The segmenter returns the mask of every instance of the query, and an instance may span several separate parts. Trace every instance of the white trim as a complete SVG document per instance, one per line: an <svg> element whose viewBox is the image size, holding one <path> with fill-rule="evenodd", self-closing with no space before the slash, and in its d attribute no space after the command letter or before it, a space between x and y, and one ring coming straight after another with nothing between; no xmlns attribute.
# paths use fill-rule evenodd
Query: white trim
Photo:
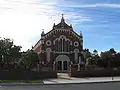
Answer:
<svg viewBox="0 0 120 90"><path fill-rule="evenodd" d="M74 49L74 57L76 64L78 60L78 57L79 49Z"/></svg>
<svg viewBox="0 0 120 90"><path fill-rule="evenodd" d="M60 55L56 57L56 61L70 61L69 57L66 55Z"/></svg>
<svg viewBox="0 0 120 90"><path fill-rule="evenodd" d="M57 31L72 31L69 29L64 29L60 28L62 29L54 29Z"/></svg>
<svg viewBox="0 0 120 90"><path fill-rule="evenodd" d="M46 43L47 46L51 46L51 43L53 43L49 40L47 40ZM49 43L49 44L48 45L48 43Z"/></svg>
<svg viewBox="0 0 120 90"><path fill-rule="evenodd" d="M72 41L70 41L70 45L72 45Z"/></svg>
<svg viewBox="0 0 120 90"><path fill-rule="evenodd" d="M50 59L50 56L51 48L47 48L46 50L47 54L47 60L49 63Z"/></svg>
<svg viewBox="0 0 120 90"><path fill-rule="evenodd" d="M46 38L50 35L52 35L52 33L55 33L53 32L57 33L58 31L63 32L71 32L71 34L78 38L80 38L77 33L75 33L70 29L56 29L52 31L44 36L44 38ZM76 34L77 34L77 35L76 36Z"/></svg>
<svg viewBox="0 0 120 90"><path fill-rule="evenodd" d="M44 44L44 40L40 40L40 44Z"/></svg>
<svg viewBox="0 0 120 90"><path fill-rule="evenodd" d="M79 62L77 63L81 64L81 56L79 56Z"/></svg>
<svg viewBox="0 0 120 90"><path fill-rule="evenodd" d="M75 48L76 47L80 46L79 45L79 44L76 40L74 43Z"/></svg>
<svg viewBox="0 0 120 90"><path fill-rule="evenodd" d="M75 53L73 52L53 52L56 53L62 54L66 54Z"/></svg>

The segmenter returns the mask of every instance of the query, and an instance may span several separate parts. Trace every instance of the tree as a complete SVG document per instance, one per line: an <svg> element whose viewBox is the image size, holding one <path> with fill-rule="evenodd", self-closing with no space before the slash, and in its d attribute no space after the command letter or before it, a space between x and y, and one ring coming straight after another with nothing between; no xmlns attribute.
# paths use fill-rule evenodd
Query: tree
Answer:
<svg viewBox="0 0 120 90"><path fill-rule="evenodd" d="M120 53L118 53L114 55L115 60L113 61L115 62L112 62L114 67L120 67Z"/></svg>
<svg viewBox="0 0 120 90"><path fill-rule="evenodd" d="M113 63L112 63L115 59L114 54L115 56L116 52L112 47L110 50L103 52L101 52L100 57L101 57L101 61L99 60L102 64L102 61L104 65L102 66L107 67L112 67L113 65ZM99 62L98 61L98 63L99 63Z"/></svg>
<svg viewBox="0 0 120 90"><path fill-rule="evenodd" d="M86 65L88 65L90 60L92 56L91 51L90 53L89 49L85 49L83 52L84 60L85 58Z"/></svg>
<svg viewBox="0 0 120 90"><path fill-rule="evenodd" d="M13 40L12 40L5 38L3 39L1 39L0 42L0 64L2 69L4 67L2 66L7 66L7 69L11 69L11 67L10 66L16 62L18 62L16 61L20 58L21 54L20 49L21 51L21 46L18 46L14 45Z"/></svg>
<svg viewBox="0 0 120 90"><path fill-rule="evenodd" d="M111 54L115 54L117 52L113 49L115 48L111 48L108 52Z"/></svg>
<svg viewBox="0 0 120 90"><path fill-rule="evenodd" d="M20 67L24 68L26 70L30 70L35 67L37 67L38 61L39 63L39 58L37 53L32 50L27 50L27 51L22 53L22 58L20 62Z"/></svg>
<svg viewBox="0 0 120 90"><path fill-rule="evenodd" d="M88 64L91 65L97 65L97 62L100 57L99 58L98 51L96 50L94 50L92 54L91 52L91 56L92 57L88 58Z"/></svg>
<svg viewBox="0 0 120 90"><path fill-rule="evenodd" d="M96 49L93 51L93 55L97 55L98 53L98 51Z"/></svg>

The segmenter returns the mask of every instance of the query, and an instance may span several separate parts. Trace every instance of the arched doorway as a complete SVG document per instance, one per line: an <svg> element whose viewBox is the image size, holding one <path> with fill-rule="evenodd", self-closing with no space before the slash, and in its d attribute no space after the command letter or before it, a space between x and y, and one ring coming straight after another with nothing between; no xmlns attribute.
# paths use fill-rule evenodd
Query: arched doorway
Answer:
<svg viewBox="0 0 120 90"><path fill-rule="evenodd" d="M66 55L60 55L56 57L56 61L57 65L56 68L57 66L57 71L60 72L66 72L68 69L70 60L68 56Z"/></svg>

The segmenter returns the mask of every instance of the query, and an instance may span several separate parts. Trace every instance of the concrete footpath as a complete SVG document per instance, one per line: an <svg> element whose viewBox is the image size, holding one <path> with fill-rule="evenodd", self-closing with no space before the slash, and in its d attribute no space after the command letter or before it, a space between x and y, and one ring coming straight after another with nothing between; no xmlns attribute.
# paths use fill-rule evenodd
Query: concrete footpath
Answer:
<svg viewBox="0 0 120 90"><path fill-rule="evenodd" d="M85 78L81 78L69 77L67 73L58 73L58 78L46 79L43 80L43 84L21 84L23 83L19 84L15 83L11 84L0 84L0 87L5 86L39 86L43 85L41 86L46 85L59 85L70 84L74 85L72 84L80 84L95 83L100 83L115 82L120 82L120 77L97 77Z"/></svg>
<svg viewBox="0 0 120 90"><path fill-rule="evenodd" d="M84 83L93 83L106 82L119 82L120 81L120 77L97 77L85 78L81 78L69 77L67 73L58 73L58 78L52 79L47 79L43 80L44 84L69 84L67 83L71 84Z"/></svg>

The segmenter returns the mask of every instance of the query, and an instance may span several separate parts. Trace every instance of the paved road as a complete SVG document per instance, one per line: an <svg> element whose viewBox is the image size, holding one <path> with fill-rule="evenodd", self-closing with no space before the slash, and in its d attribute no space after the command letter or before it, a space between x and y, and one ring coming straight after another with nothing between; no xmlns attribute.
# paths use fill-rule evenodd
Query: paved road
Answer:
<svg viewBox="0 0 120 90"><path fill-rule="evenodd" d="M4 86L0 87L0 90L120 90L120 82L113 82L109 83L99 83L85 84L73 84L59 85L47 85L33 86Z"/></svg>

